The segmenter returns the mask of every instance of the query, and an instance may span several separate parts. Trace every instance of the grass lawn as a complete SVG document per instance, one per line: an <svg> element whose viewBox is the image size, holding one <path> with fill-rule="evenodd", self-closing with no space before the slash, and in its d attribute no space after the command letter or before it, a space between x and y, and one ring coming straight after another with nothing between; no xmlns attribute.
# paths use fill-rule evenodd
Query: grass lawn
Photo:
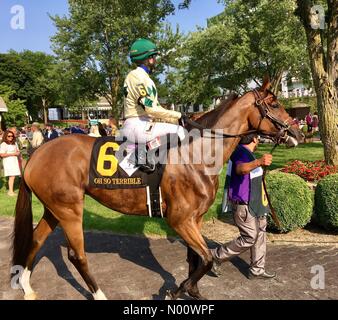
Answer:
<svg viewBox="0 0 338 320"><path fill-rule="evenodd" d="M116 233L131 234L140 234L164 236L171 236L175 235L174 231L169 227L164 220L142 217L122 215L111 210L101 205L90 197L86 197L85 203L84 222L85 229L98 230L108 230ZM269 169L274 169L282 167L286 162L297 159L300 160L316 160L323 159L323 147L321 143L308 143L293 149L288 149L284 146L280 146L273 152L273 163ZM5 179L0 177L0 216L6 216L13 217L16 200L16 197L12 198L7 196L6 192ZM221 204L223 193L223 189L226 167L226 165L220 177L220 186L214 203L204 218L208 219L212 217L217 217ZM39 221L43 211L43 207L34 195L33 198L33 214L35 222ZM268 144L261 144L256 153L258 157L263 154L271 151L272 145Z"/></svg>

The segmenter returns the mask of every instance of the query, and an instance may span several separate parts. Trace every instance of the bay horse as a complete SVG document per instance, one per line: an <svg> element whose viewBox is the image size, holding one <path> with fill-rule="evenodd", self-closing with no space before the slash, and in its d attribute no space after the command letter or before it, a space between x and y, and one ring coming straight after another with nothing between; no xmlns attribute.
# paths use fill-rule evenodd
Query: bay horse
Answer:
<svg viewBox="0 0 338 320"><path fill-rule="evenodd" d="M20 186L15 212L12 264L25 268L20 277L20 283L25 295L25 299L36 299L36 295L30 285L30 278L35 256L51 232L59 225L63 230L68 243L68 257L85 281L94 299L106 299L105 294L100 289L89 270L84 247L83 220L84 199L85 193L107 207L124 214L147 216L146 191L138 189L108 190L89 187L89 170L91 153L95 138L81 135L72 135L65 137L61 137L45 144L36 150L27 164ZM201 234L202 217L214 202L218 188L218 174L208 175L204 171L209 164L173 164L169 161L165 168L161 184L164 216L168 223L187 244L187 260L189 264L188 278L182 282L176 291L169 294L172 299L176 299L185 292L195 299L203 299L196 284L212 267L212 257L207 245ZM292 120L269 88L270 83L267 79L258 91L252 91L223 103L216 109L212 110L196 120L199 126L212 129L222 129L226 133L235 136L220 140L223 145L222 162L217 170L219 173L241 139L236 135L252 130L274 137L278 136L281 130L298 141L302 140L301 132L292 124ZM34 193L44 206L44 214L33 231L31 194ZM169 160L173 150L169 149L168 154ZM201 139L210 139L210 137L201 137Z"/></svg>

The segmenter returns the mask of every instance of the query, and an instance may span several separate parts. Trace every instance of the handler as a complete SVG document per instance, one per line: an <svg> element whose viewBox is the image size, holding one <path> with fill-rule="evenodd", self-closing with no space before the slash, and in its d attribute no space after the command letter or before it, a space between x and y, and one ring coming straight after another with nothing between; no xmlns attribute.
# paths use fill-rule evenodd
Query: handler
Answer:
<svg viewBox="0 0 338 320"><path fill-rule="evenodd" d="M211 249L214 262L212 271L217 277L221 274L220 269L221 263L250 249L251 257L251 264L249 269L248 278L251 279L259 278L268 279L274 278L277 274L266 272L265 268L266 252L266 234L267 216L270 210L263 186L263 170L260 166L269 166L272 162L272 154L264 154L260 159L256 159L253 153L257 148L259 141L257 134L252 134L242 138L238 146L230 158L228 166L228 172L230 176L229 189L224 191L228 194L229 205L231 206L235 223L239 229L240 233L239 237L226 245L222 245L215 249Z"/></svg>

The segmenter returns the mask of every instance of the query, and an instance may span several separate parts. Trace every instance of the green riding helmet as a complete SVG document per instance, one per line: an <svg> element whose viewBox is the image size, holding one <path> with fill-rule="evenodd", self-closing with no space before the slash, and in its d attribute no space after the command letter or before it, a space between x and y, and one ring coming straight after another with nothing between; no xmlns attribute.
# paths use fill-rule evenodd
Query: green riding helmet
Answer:
<svg viewBox="0 0 338 320"><path fill-rule="evenodd" d="M141 61L146 59L154 55L160 54L157 48L157 47L154 43L149 40L145 39L139 39L135 41L131 47L130 52L130 58L132 62Z"/></svg>

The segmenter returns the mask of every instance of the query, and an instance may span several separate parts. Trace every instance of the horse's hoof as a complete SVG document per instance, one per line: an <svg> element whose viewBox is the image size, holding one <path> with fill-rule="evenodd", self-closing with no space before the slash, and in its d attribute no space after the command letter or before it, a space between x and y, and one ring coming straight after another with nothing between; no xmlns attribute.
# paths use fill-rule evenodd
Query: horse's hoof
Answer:
<svg viewBox="0 0 338 320"><path fill-rule="evenodd" d="M103 293L100 288L96 293L93 293L93 296L94 300L108 300L104 293Z"/></svg>
<svg viewBox="0 0 338 320"><path fill-rule="evenodd" d="M166 293L165 300L176 300L176 298L175 298L173 293L169 290L167 290Z"/></svg>
<svg viewBox="0 0 338 320"><path fill-rule="evenodd" d="M191 297L196 300L208 300L208 299L200 294L192 294L188 293L190 297Z"/></svg>
<svg viewBox="0 0 338 320"><path fill-rule="evenodd" d="M33 293L25 294L24 299L27 300L37 300L37 294L35 292L31 292Z"/></svg>

